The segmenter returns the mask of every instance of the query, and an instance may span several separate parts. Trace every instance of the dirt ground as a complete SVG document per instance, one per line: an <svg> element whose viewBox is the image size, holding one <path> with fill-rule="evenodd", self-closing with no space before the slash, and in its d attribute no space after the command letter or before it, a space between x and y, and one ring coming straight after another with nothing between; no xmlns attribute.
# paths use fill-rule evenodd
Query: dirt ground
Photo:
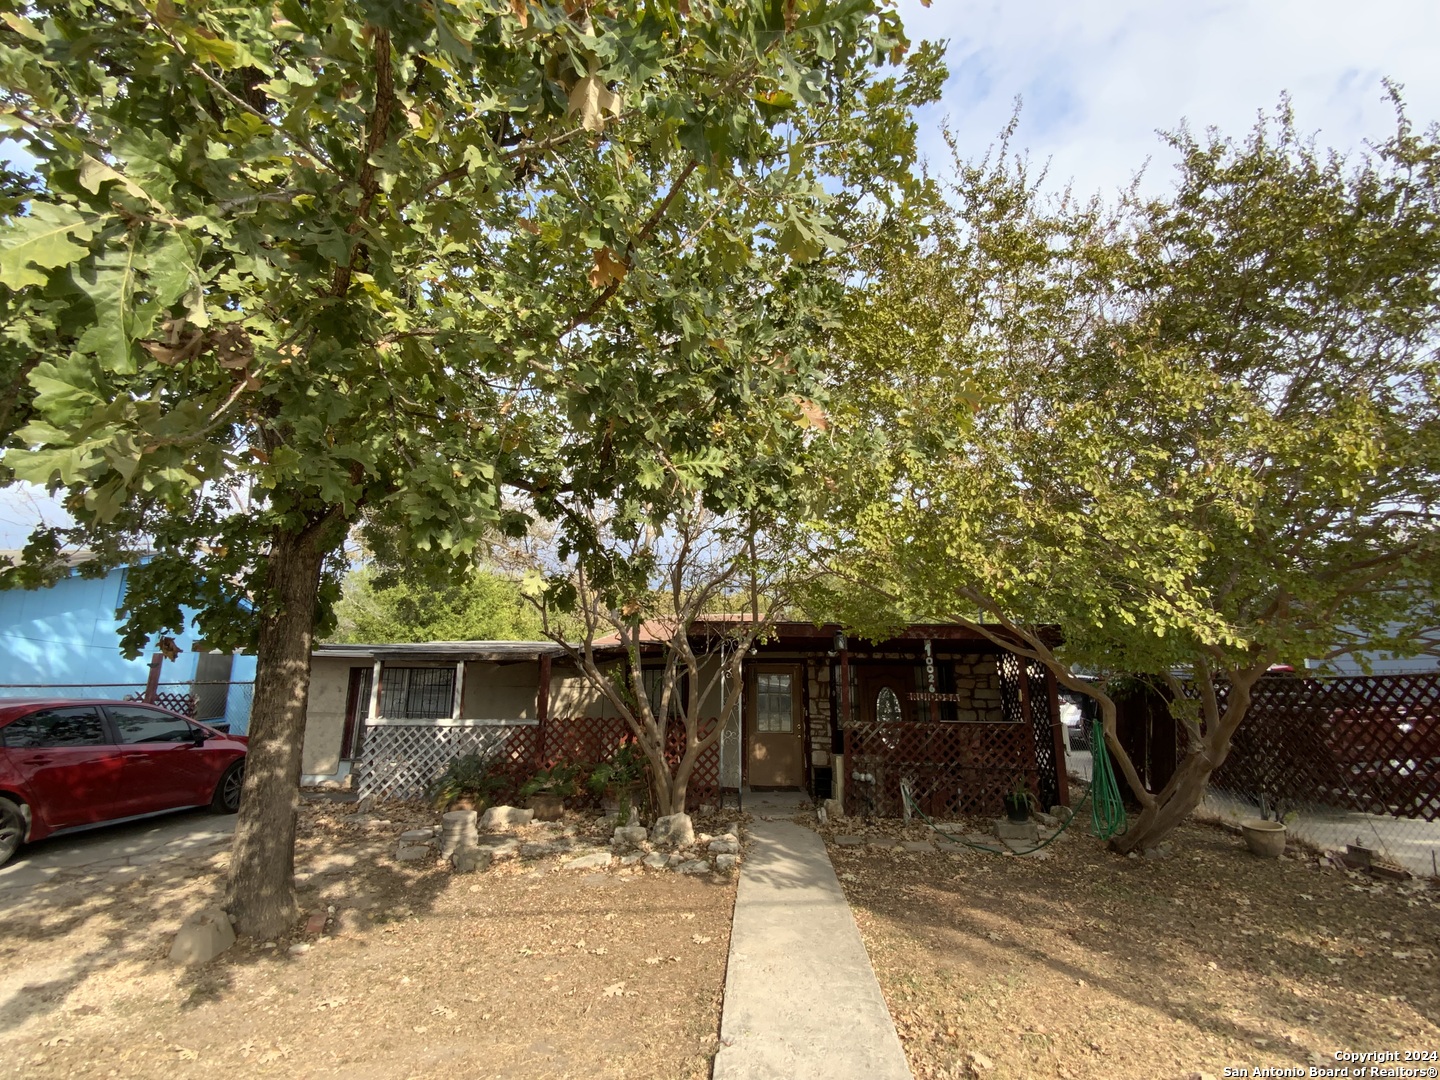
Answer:
<svg viewBox="0 0 1440 1080"><path fill-rule="evenodd" d="M1078 827L1047 849L1049 858L961 854L914 854L829 846L917 1080L959 1077L1160 1080L1201 1072L1222 1077L1225 1067L1337 1065L1335 1051L1440 1050L1440 891L1425 883L1381 884L1303 856L1268 862L1248 854L1241 839L1213 826L1182 827L1168 859L1118 858ZM929 830L916 826L878 831L922 838ZM864 832L850 825L826 832Z"/></svg>
<svg viewBox="0 0 1440 1080"><path fill-rule="evenodd" d="M558 857L509 860L482 874L460 875L429 862L398 863L392 857L400 830L437 819L389 812L387 824L349 822L341 809L306 807L297 852L302 908L330 915L325 932L267 943L242 942L209 964L187 971L166 960L171 938L184 917L221 897L227 853L123 871L71 872L0 903L0 1076L207 1077L218 1075L305 1077L708 1077L717 1039L735 880L622 867L590 872L557 870ZM573 840L604 842L586 820ZM531 841L555 834L531 825L516 832ZM720 832L725 822L697 820L697 827Z"/></svg>

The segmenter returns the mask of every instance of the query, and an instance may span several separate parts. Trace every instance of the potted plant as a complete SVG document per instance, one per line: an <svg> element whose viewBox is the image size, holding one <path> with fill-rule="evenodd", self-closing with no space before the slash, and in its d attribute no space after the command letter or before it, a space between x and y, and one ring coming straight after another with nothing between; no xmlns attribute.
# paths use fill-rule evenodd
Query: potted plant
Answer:
<svg viewBox="0 0 1440 1080"><path fill-rule="evenodd" d="M602 799L602 805L607 811L612 810L618 815L618 824L624 826L630 823L632 806L641 793L646 779L648 762L642 750L633 741L623 745L613 757L596 765L590 772L586 786Z"/></svg>
<svg viewBox="0 0 1440 1080"><path fill-rule="evenodd" d="M558 764L548 769L540 770L519 788L520 797L527 799L527 807L535 811L535 818L542 821L557 820L563 815L565 798L574 796L577 792L576 780L580 772L578 766Z"/></svg>
<svg viewBox="0 0 1440 1080"><path fill-rule="evenodd" d="M451 757L445 770L430 783L428 794L435 807L442 812L453 810L480 810L488 806L491 800L505 784L505 778L493 771L491 762L475 751L467 754Z"/></svg>
<svg viewBox="0 0 1440 1080"><path fill-rule="evenodd" d="M1254 855L1265 858L1278 858L1284 853L1288 831L1286 822L1296 816L1294 810L1286 814L1278 804L1273 806L1263 793L1260 798L1260 817L1240 821L1241 831L1249 849Z"/></svg>
<svg viewBox="0 0 1440 1080"><path fill-rule="evenodd" d="M1004 804L1008 819L1012 822L1021 823L1029 820L1031 811L1035 802L1034 797L1022 781L1017 781L1014 787L1004 798Z"/></svg>

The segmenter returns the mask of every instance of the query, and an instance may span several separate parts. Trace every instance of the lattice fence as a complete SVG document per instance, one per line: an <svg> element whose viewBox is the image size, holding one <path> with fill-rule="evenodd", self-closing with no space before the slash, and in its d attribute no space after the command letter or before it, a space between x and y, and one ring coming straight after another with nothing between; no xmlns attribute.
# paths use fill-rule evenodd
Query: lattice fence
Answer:
<svg viewBox="0 0 1440 1080"><path fill-rule="evenodd" d="M1371 814L1432 821L1440 820L1440 674L1321 678L1267 677L1255 685L1248 713L1236 733L1229 756L1213 778L1217 788L1265 796L1273 804L1323 805Z"/></svg>
<svg viewBox="0 0 1440 1080"><path fill-rule="evenodd" d="M543 728L536 722L479 725L426 721L367 724L358 768L358 794L385 800L417 801L425 798L427 790L452 757L479 751L510 781L500 797L514 800L520 785L540 769L562 764L590 766L610 759L632 736L624 721L615 717L550 718ZM717 802L720 794L718 744L705 751L696 762L687 791L687 807ZM685 737L683 723L675 722L668 731L667 757L673 766L683 754ZM597 799L583 786L571 805L592 805ZM705 738L717 720L706 720L700 736Z"/></svg>
<svg viewBox="0 0 1440 1080"><path fill-rule="evenodd" d="M1026 665L1027 688L1030 705L1038 791L1041 806L1047 809L1061 802L1060 772L1064 762L1057 761L1054 728L1060 718L1052 716L1047 669L1036 661Z"/></svg>
<svg viewBox="0 0 1440 1080"><path fill-rule="evenodd" d="M846 813L894 817L902 815L901 780L908 780L920 808L934 818L1001 812L1004 796L1020 784L1039 796L1033 729L1022 723L982 723L906 722L902 723L856 723L844 729L847 780L844 794ZM873 776L873 782L855 781L855 773Z"/></svg>

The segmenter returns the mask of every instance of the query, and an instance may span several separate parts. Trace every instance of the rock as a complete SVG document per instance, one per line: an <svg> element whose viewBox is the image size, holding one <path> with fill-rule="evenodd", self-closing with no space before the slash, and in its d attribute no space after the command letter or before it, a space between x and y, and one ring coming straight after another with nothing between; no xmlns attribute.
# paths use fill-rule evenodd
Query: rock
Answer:
<svg viewBox="0 0 1440 1080"><path fill-rule="evenodd" d="M665 868L669 862L667 856L662 853L655 852L645 856L642 861L644 865L657 869Z"/></svg>
<svg viewBox="0 0 1440 1080"><path fill-rule="evenodd" d="M711 868L708 860L699 859L684 861L675 867L676 872L682 874L697 874L709 872Z"/></svg>
<svg viewBox="0 0 1440 1080"><path fill-rule="evenodd" d="M1057 819L1062 823L1070 821L1074 816L1074 810L1067 806L1058 804L1050 807L1049 814Z"/></svg>
<svg viewBox="0 0 1440 1080"><path fill-rule="evenodd" d="M706 803L708 804L702 804L699 808L699 814L703 816L709 816L715 812L715 805Z"/></svg>
<svg viewBox="0 0 1440 1080"><path fill-rule="evenodd" d="M646 842L648 835L647 830L642 826L635 826L615 827L613 834L613 843L624 846L634 847Z"/></svg>
<svg viewBox="0 0 1440 1080"><path fill-rule="evenodd" d="M1040 812L1036 812L1033 816L1041 825L1051 829L1058 828L1062 822L1058 817L1047 813Z"/></svg>
<svg viewBox="0 0 1440 1080"><path fill-rule="evenodd" d="M645 853L635 853L623 856L620 861L621 865L628 866L636 865L646 858Z"/></svg>
<svg viewBox="0 0 1440 1080"><path fill-rule="evenodd" d="M233 945L237 939L227 913L217 907L208 907L186 919L174 938L168 958L175 963L190 966L206 963Z"/></svg>
<svg viewBox="0 0 1440 1080"><path fill-rule="evenodd" d="M972 1068L975 1072L980 1073L991 1072L994 1068L994 1062L985 1055L977 1051L972 1051L969 1055Z"/></svg>
<svg viewBox="0 0 1440 1080"><path fill-rule="evenodd" d="M488 851L494 859L498 861L503 859L515 857L520 853L521 845L517 839L510 837L482 837L478 847L482 850Z"/></svg>
<svg viewBox="0 0 1440 1080"><path fill-rule="evenodd" d="M598 823L601 828L610 828L619 826L619 816L618 812L609 812L604 814L598 819Z"/></svg>
<svg viewBox="0 0 1440 1080"><path fill-rule="evenodd" d="M685 853L681 852L673 852L666 859L666 865L671 868L674 868L689 860L689 856Z"/></svg>
<svg viewBox="0 0 1440 1080"><path fill-rule="evenodd" d="M906 852L924 854L933 854L935 851L935 846L929 841L905 841L900 846Z"/></svg>
<svg viewBox="0 0 1440 1080"><path fill-rule="evenodd" d="M478 813L472 809L448 812L442 816L442 838L440 853L442 857L448 857L458 848L466 846L475 846L478 841Z"/></svg>
<svg viewBox="0 0 1440 1080"><path fill-rule="evenodd" d="M741 826L739 822L732 822L727 827L725 831L725 835L730 835L739 838L742 834Z"/></svg>
<svg viewBox="0 0 1440 1080"><path fill-rule="evenodd" d="M531 823L534 818L534 811L530 809L523 809L511 806L496 806L486 810L479 820L478 827L482 829L495 829L510 826L525 825Z"/></svg>
<svg viewBox="0 0 1440 1080"><path fill-rule="evenodd" d="M837 846L844 847L860 847L865 844L865 840L863 836L850 835L834 836L834 842Z"/></svg>
<svg viewBox="0 0 1440 1080"><path fill-rule="evenodd" d="M828 815L824 808L822 807L816 811L817 822L822 826L828 824Z"/></svg>
<svg viewBox="0 0 1440 1080"><path fill-rule="evenodd" d="M1007 819L996 819L994 823L994 830L995 836L1003 840L1026 840L1032 843L1039 842L1039 828L1036 821L1012 822Z"/></svg>
<svg viewBox="0 0 1440 1080"><path fill-rule="evenodd" d="M494 851L472 846L465 846L457 849L451 857L456 873L468 873L481 872L489 868L494 859Z"/></svg>
<svg viewBox="0 0 1440 1080"><path fill-rule="evenodd" d="M302 955L311 950L312 946L309 942L298 942L289 947L288 952L293 955Z"/></svg>
<svg viewBox="0 0 1440 1080"><path fill-rule="evenodd" d="M735 854L718 854L715 860L715 867L717 871L727 872L735 868L739 861L739 856Z"/></svg>
<svg viewBox="0 0 1440 1080"><path fill-rule="evenodd" d="M396 856L397 861L417 861L432 857L434 853L431 847L427 844L402 844L397 847Z"/></svg>
<svg viewBox="0 0 1440 1080"><path fill-rule="evenodd" d="M695 837L692 820L688 814L681 813L657 818L650 837L654 843L679 847L691 846L695 841Z"/></svg>
<svg viewBox="0 0 1440 1080"><path fill-rule="evenodd" d="M609 866L612 860L611 852L602 851L580 856L564 861L561 865L562 869L573 870L580 870L604 868Z"/></svg>
<svg viewBox="0 0 1440 1080"><path fill-rule="evenodd" d="M971 849L968 849L965 844L943 840L937 840L935 846L938 851L948 854L959 854Z"/></svg>
<svg viewBox="0 0 1440 1080"><path fill-rule="evenodd" d="M713 854L725 854L732 855L738 853L740 848L738 840L733 838L722 838L710 842L707 849Z"/></svg>
<svg viewBox="0 0 1440 1080"><path fill-rule="evenodd" d="M889 851L894 849L896 842L892 839L886 838L870 839L867 846L872 849Z"/></svg>
<svg viewBox="0 0 1440 1080"><path fill-rule="evenodd" d="M543 842L526 842L520 847L519 856L524 859L538 859L559 853L568 849L568 845Z"/></svg>
<svg viewBox="0 0 1440 1080"><path fill-rule="evenodd" d="M695 843L702 845L708 844L713 838L711 834L702 832L695 835Z"/></svg>
<svg viewBox="0 0 1440 1080"><path fill-rule="evenodd" d="M839 800L831 798L823 801L821 808L830 819L843 819L845 816L843 806Z"/></svg>
<svg viewBox="0 0 1440 1080"><path fill-rule="evenodd" d="M1146 859L1153 860L1161 860L1170 857L1173 853L1173 847L1167 840L1153 847L1145 849L1143 854Z"/></svg>
<svg viewBox="0 0 1440 1080"><path fill-rule="evenodd" d="M435 831L433 827L422 828L409 830L401 834L399 839L402 844L414 845L427 842L433 839L435 835Z"/></svg>

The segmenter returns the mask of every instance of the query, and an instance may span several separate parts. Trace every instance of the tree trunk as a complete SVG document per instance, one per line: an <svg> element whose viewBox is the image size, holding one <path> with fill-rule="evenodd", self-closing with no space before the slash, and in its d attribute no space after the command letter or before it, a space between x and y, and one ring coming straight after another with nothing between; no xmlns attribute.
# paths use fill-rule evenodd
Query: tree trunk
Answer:
<svg viewBox="0 0 1440 1080"><path fill-rule="evenodd" d="M327 549L321 541L322 528L313 526L300 532L276 531L272 537L258 639L256 675L245 777L232 850L226 903L240 934L272 939L290 929L298 916L293 874L300 774L318 586Z"/></svg>
<svg viewBox="0 0 1440 1080"><path fill-rule="evenodd" d="M1168 782L1157 796L1110 846L1118 852L1144 851L1155 847L1172 831L1189 817L1202 801L1211 776L1228 755L1234 734L1248 711L1254 681L1264 669L1264 664L1247 671L1226 673L1229 689L1223 714L1207 717L1207 731L1197 745L1193 745Z"/></svg>

